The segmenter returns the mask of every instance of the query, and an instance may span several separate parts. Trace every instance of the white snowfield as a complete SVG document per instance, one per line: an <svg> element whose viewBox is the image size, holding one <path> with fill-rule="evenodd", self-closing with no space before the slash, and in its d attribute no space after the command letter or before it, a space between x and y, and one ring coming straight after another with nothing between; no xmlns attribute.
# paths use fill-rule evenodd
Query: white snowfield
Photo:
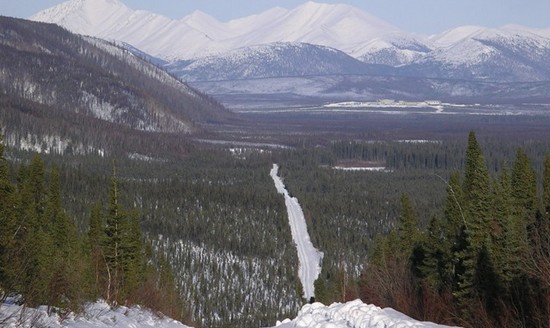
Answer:
<svg viewBox="0 0 550 328"><path fill-rule="evenodd" d="M330 306L326 306L320 303L308 304L303 307L296 318L292 320L287 319L282 322L277 322L276 328L382 328L439 328L450 327L427 322L420 322L390 308L383 309L373 305L368 305L359 300L355 300L347 303L334 303Z"/></svg>
<svg viewBox="0 0 550 328"><path fill-rule="evenodd" d="M314 296L314 283L321 271L321 262L323 257L323 253L316 249L313 245L310 240L304 215L302 210L296 198L290 196L278 174L278 164L274 164L270 174L275 184L277 191L284 195L286 205L293 239L296 245L299 259L299 275L304 291L304 297L308 300Z"/></svg>

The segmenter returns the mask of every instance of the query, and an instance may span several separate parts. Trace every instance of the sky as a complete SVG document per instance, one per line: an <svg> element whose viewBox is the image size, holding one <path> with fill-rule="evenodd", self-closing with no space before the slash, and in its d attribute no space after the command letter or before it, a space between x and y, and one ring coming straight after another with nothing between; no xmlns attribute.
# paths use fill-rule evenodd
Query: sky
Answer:
<svg viewBox="0 0 550 328"><path fill-rule="evenodd" d="M346 3L357 7L405 31L426 34L434 34L462 25L478 25L486 27L497 27L509 24L517 24L537 28L550 28L550 0L335 0L315 0L324 3ZM276 6L291 9L303 4L306 0L122 0L129 8L146 10L164 15L174 19L179 19L197 10L204 12L223 22L233 19L256 14ZM39 11L60 3L65 0L0 0L0 15L26 18Z"/></svg>

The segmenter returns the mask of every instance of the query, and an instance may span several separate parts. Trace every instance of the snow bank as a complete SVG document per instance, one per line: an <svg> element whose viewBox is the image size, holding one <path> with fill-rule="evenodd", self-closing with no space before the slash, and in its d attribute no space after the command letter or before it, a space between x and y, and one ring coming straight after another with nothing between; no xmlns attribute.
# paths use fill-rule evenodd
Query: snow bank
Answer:
<svg viewBox="0 0 550 328"><path fill-rule="evenodd" d="M432 328L439 328L450 327L427 322L420 322L390 308L382 309L373 305L368 305L359 300L355 300L347 303L335 303L329 306L326 306L320 303L308 304L303 307L296 318L292 320L287 319L282 322L277 322L276 328L344 328Z"/></svg>
<svg viewBox="0 0 550 328"><path fill-rule="evenodd" d="M7 328L22 328L39 327L58 328L62 327L75 328L110 327L118 327L147 328L151 327L166 328L189 328L181 323L172 319L155 314L149 310L140 308L139 306L129 308L122 306L117 308L113 308L104 301L99 301L95 303L91 303L86 306L84 313L77 315L73 313L69 314L62 320L58 314L48 315L46 307L41 307L37 309L31 308L25 308L19 305L13 304L0 304L0 326Z"/></svg>

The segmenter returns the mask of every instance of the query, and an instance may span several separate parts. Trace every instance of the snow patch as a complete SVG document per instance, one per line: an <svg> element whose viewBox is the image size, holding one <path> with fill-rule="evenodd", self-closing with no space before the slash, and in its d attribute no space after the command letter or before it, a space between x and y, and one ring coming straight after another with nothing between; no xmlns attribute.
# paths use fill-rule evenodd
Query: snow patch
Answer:
<svg viewBox="0 0 550 328"><path fill-rule="evenodd" d="M316 303L304 305L297 317L293 320L287 319L281 322L277 322L276 328L305 328L309 327L314 328L336 328L340 327L353 328L403 328L407 327L422 328L439 328L450 327L427 322L420 322L390 308L383 309L374 305L368 305L359 300L355 300L347 303L334 303L330 306L326 306L320 303Z"/></svg>
<svg viewBox="0 0 550 328"><path fill-rule="evenodd" d="M155 314L150 310L139 307L140 306L128 307L123 306L117 307L112 307L104 301L101 300L94 303L87 304L83 313L79 314L71 313L62 316L52 311L48 312L48 308L44 306L37 308L28 308L15 304L4 303L0 305L0 322L4 328L29 328L33 327L64 328L118 327L147 328L157 327L158 328L190 328L182 323L159 314Z"/></svg>

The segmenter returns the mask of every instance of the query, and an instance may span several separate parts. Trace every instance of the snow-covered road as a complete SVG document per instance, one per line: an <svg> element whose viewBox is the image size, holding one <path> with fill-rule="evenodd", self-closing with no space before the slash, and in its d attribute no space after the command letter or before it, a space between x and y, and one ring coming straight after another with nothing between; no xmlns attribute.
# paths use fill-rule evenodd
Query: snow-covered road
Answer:
<svg viewBox="0 0 550 328"><path fill-rule="evenodd" d="M305 299L308 300L314 296L314 283L321 271L321 261L324 254L316 249L313 245L310 240L304 215L302 210L296 198L290 196L278 174L278 165L274 164L270 172L272 178L278 192L284 195L292 236L297 248L299 263L299 277L303 286Z"/></svg>

